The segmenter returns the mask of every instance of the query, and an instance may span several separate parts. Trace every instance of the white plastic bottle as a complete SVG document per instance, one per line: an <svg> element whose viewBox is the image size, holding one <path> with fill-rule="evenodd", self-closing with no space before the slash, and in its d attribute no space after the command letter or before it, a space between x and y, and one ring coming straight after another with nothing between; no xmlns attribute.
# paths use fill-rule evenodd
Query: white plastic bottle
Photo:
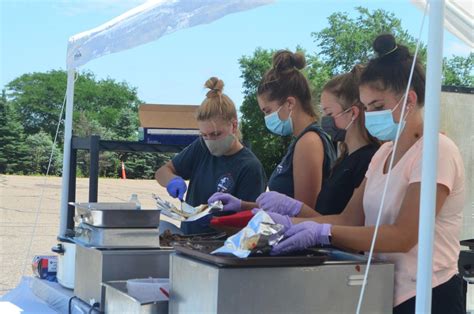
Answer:
<svg viewBox="0 0 474 314"><path fill-rule="evenodd" d="M135 203L136 205L136 209L139 210L141 209L141 204L139 200L138 199L137 193L136 195L135 193L131 195L129 202L131 203Z"/></svg>

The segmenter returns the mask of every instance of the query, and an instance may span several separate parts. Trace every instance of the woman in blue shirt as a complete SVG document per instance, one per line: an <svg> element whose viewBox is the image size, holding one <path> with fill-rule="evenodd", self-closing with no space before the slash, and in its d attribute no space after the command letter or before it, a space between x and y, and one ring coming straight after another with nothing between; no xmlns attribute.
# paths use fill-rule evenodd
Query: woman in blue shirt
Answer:
<svg viewBox="0 0 474 314"><path fill-rule="evenodd" d="M201 136L157 171L155 177L159 184L166 187L170 196L183 200L186 191L186 202L192 206L196 206L207 203L208 198L215 192L224 192L243 200L252 202L266 189L266 178L261 164L254 154L240 142L240 135L235 105L229 97L222 93L224 82L213 76L205 83L205 87L209 88L206 98L197 111L197 119ZM189 180L189 188L186 184L185 180Z"/></svg>

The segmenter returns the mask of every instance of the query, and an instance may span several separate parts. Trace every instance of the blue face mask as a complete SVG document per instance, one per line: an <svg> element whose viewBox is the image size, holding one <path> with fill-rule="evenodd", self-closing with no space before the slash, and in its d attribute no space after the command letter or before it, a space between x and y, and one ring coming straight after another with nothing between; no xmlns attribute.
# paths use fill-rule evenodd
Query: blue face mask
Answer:
<svg viewBox="0 0 474 314"><path fill-rule="evenodd" d="M268 130L277 135L283 136L287 136L292 134L293 132L293 126L291 118L291 111L289 118L286 120L281 120L279 117L278 113L282 107L281 106L278 110L266 116L265 117L265 123Z"/></svg>
<svg viewBox="0 0 474 314"><path fill-rule="evenodd" d="M397 131L399 123L394 123L392 112L400 105L401 99L398 104L391 110L390 109L379 111L365 112L365 125L369 133L373 136L382 141L394 141L396 138ZM404 118L400 122L401 126L400 135L404 128L405 124Z"/></svg>

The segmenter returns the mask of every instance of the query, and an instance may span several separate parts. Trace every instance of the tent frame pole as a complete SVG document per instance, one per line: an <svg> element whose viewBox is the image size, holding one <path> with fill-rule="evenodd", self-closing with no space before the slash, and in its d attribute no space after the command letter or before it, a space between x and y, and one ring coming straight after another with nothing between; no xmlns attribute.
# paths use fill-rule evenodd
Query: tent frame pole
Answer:
<svg viewBox="0 0 474 314"><path fill-rule="evenodd" d="M444 5L444 0L430 0L430 13L427 56L428 54L427 65L425 99L425 107L423 137L422 171L420 205L419 225L417 275L416 294L416 313L431 313L432 287L432 275L434 231L436 211L436 186L438 155L438 142L440 107L441 85L442 74Z"/></svg>
<svg viewBox="0 0 474 314"><path fill-rule="evenodd" d="M72 133L73 111L74 102L75 68L69 68L67 74L67 90L66 103L65 122L63 158L62 184L60 210L60 218L59 237L65 237L66 235L68 215L68 206L70 169L71 148L72 140Z"/></svg>

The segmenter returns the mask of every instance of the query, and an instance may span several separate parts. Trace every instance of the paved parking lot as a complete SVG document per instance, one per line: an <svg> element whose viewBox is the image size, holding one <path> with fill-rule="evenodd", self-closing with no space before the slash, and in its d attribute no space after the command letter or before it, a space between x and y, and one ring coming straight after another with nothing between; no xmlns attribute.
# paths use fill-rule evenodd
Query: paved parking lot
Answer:
<svg viewBox="0 0 474 314"><path fill-rule="evenodd" d="M4 294L17 285L23 273L23 269L26 261L25 275L32 275L31 262L34 255L52 255L51 248L57 244L56 238L59 230L59 209L61 190L61 178L56 177L24 176L10 176L0 175L0 266L0 295ZM100 178L99 183L99 201L110 202L124 202L128 201L132 193L137 193L143 209L156 207L150 194L154 193L169 199L165 189L160 186L153 180L138 180L104 179ZM87 202L88 194L88 178L77 180L77 201ZM36 214L39 207L38 221L32 242L30 254L27 252L33 230ZM42 198L40 207L41 194Z"/></svg>

